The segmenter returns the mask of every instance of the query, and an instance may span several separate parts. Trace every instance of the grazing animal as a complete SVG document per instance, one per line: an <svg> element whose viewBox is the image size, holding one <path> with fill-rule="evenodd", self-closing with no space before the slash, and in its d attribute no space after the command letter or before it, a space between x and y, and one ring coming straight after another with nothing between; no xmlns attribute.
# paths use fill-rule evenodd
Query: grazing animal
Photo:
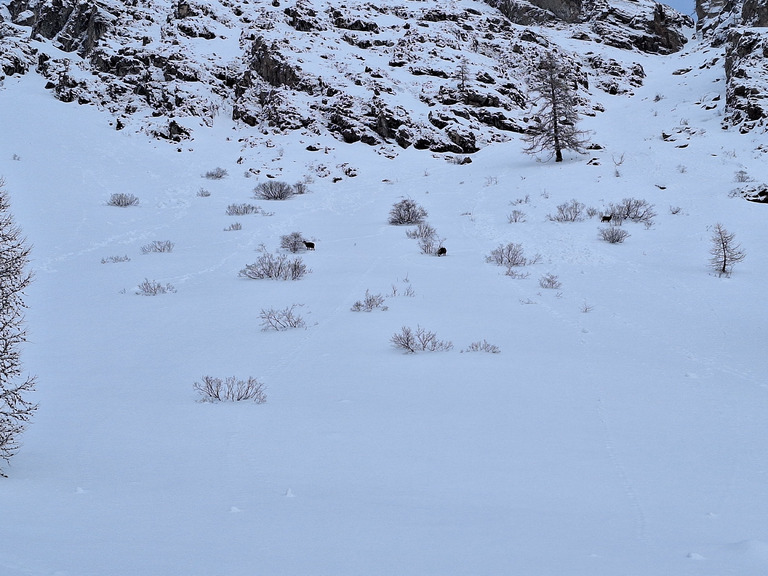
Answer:
<svg viewBox="0 0 768 576"><path fill-rule="evenodd" d="M612 219L613 215L611 214L607 215L602 215L601 218L601 222L610 222Z"/></svg>
<svg viewBox="0 0 768 576"><path fill-rule="evenodd" d="M438 257L442 256L447 255L447 249L444 247L439 247L437 251L437 255Z"/></svg>
<svg viewBox="0 0 768 576"><path fill-rule="evenodd" d="M315 249L315 244L314 242L304 241L303 242L307 250L311 250L314 251Z"/></svg>

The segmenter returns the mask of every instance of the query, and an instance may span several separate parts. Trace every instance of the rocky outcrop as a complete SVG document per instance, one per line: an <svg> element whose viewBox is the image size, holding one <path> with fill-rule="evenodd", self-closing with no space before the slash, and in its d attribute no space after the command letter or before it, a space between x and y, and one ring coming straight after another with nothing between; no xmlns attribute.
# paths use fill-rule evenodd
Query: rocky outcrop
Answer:
<svg viewBox="0 0 768 576"><path fill-rule="evenodd" d="M725 63L726 77L726 113L725 122L731 126L738 126L742 132L747 132L757 127L768 127L768 29L742 28L735 28L730 31L725 47L726 55Z"/></svg>

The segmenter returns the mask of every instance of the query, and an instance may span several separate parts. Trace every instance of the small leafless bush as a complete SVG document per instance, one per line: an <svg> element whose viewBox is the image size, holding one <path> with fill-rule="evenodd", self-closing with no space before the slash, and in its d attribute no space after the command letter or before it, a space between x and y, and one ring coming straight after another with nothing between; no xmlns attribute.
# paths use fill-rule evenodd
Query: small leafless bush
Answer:
<svg viewBox="0 0 768 576"><path fill-rule="evenodd" d="M558 289L562 287L562 283L560 282L558 276L551 273L547 273L540 277L539 281L539 285L543 288L548 289Z"/></svg>
<svg viewBox="0 0 768 576"><path fill-rule="evenodd" d="M224 231L234 231L241 230L243 225L239 222L234 222L224 229Z"/></svg>
<svg viewBox="0 0 768 576"><path fill-rule="evenodd" d="M241 203L239 204L232 204L228 205L226 210L226 214L230 216L240 216L252 214L258 214L261 210L261 207L246 203Z"/></svg>
<svg viewBox="0 0 768 576"><path fill-rule="evenodd" d="M410 327L404 326L401 331L394 334L390 340L394 347L405 351L409 353L415 353L421 351L447 351L453 349L453 344L449 341L439 340L434 332L428 331L418 325L415 333Z"/></svg>
<svg viewBox="0 0 768 576"><path fill-rule="evenodd" d="M581 313L587 313L591 312L594 308L595 307L589 304L588 305L586 299L580 308Z"/></svg>
<svg viewBox="0 0 768 576"><path fill-rule="evenodd" d="M131 260L128 255L124 255L122 256L112 256L100 259L102 264L110 263L114 263L127 262Z"/></svg>
<svg viewBox="0 0 768 576"><path fill-rule="evenodd" d="M257 198L267 200L285 200L293 196L295 192L293 187L286 182L273 180L269 180L258 184L254 190L254 196Z"/></svg>
<svg viewBox="0 0 768 576"><path fill-rule="evenodd" d="M607 211L612 214L614 219L625 220L629 220L633 222L640 222L652 225L653 219L657 215L654 209L654 205L650 204L645 199L625 198L619 203L611 203Z"/></svg>
<svg viewBox="0 0 768 576"><path fill-rule="evenodd" d="M501 351L499 347L495 345L488 343L484 338L483 340L471 343L468 347L460 352L484 352L496 354L500 353Z"/></svg>
<svg viewBox="0 0 768 576"><path fill-rule="evenodd" d="M193 387L201 396L200 402L212 402L210 403L230 401L234 402L250 400L258 404L262 404L266 402L265 385L254 378L250 377L246 380L241 380L234 376L228 377L224 379L208 376L204 376L201 382L195 382Z"/></svg>
<svg viewBox="0 0 768 576"><path fill-rule="evenodd" d="M296 253L307 249L304 238L300 232L293 232L289 234L281 236L280 245L281 249L286 250L292 253Z"/></svg>
<svg viewBox="0 0 768 576"><path fill-rule="evenodd" d="M599 228L599 234L602 240L611 243L622 243L630 235L625 229L618 227L607 227L605 228Z"/></svg>
<svg viewBox="0 0 768 576"><path fill-rule="evenodd" d="M670 214L675 215L679 214L681 212L682 208L679 206L670 206L669 208Z"/></svg>
<svg viewBox="0 0 768 576"><path fill-rule="evenodd" d="M295 257L291 259L285 254L275 254L263 252L255 263L246 265L246 267L239 272L239 276L254 279L297 280L303 277L307 273L311 272L303 262L302 257Z"/></svg>
<svg viewBox="0 0 768 576"><path fill-rule="evenodd" d="M172 252L174 247L174 243L168 240L162 241L156 240L152 242L141 247L142 254L157 253L168 253Z"/></svg>
<svg viewBox="0 0 768 576"><path fill-rule="evenodd" d="M504 274L514 279L525 279L530 276L530 272L520 272L513 267L508 267Z"/></svg>
<svg viewBox="0 0 768 576"><path fill-rule="evenodd" d="M305 326L305 322L301 316L294 311L299 305L294 304L281 310L278 310L273 308L261 310L260 314L262 330L265 331L271 330L282 331L294 328L300 328Z"/></svg>
<svg viewBox="0 0 768 576"><path fill-rule="evenodd" d="M128 207L135 206L139 205L139 199L135 195L126 193L113 193L107 203L109 206L124 207Z"/></svg>
<svg viewBox="0 0 768 576"><path fill-rule="evenodd" d="M146 279L138 285L136 295L153 296L160 294L173 293L177 292L175 288L171 283L162 284L153 280Z"/></svg>
<svg viewBox="0 0 768 576"><path fill-rule="evenodd" d="M215 180L219 180L224 178L228 175L228 171L226 169L219 167L214 169L206 172L204 176L206 179Z"/></svg>
<svg viewBox="0 0 768 576"><path fill-rule="evenodd" d="M360 312L358 311L370 312L376 309L387 310L387 307L383 305L385 298L382 294L372 294L367 289L364 298L355 302L351 308L352 311Z"/></svg>
<svg viewBox="0 0 768 576"><path fill-rule="evenodd" d="M200 188L197 193L196 196L201 197L210 197L211 195L210 191L204 188Z"/></svg>
<svg viewBox="0 0 768 576"><path fill-rule="evenodd" d="M746 170L742 169L736 172L734 177L734 181L741 183L750 182L754 180L754 179L750 177Z"/></svg>
<svg viewBox="0 0 768 576"><path fill-rule="evenodd" d="M513 223L526 222L526 215L523 211L515 209L508 216L508 222Z"/></svg>
<svg viewBox="0 0 768 576"><path fill-rule="evenodd" d="M531 260L524 255L524 250L521 244L509 243L506 245L500 245L492 251L490 255L486 257L486 261L490 263L494 263L499 266L514 267L524 266L538 262L540 259L540 255L535 255Z"/></svg>
<svg viewBox="0 0 768 576"><path fill-rule="evenodd" d="M299 181L293 185L294 194L301 195L311 192L310 191L307 184L305 181Z"/></svg>
<svg viewBox="0 0 768 576"><path fill-rule="evenodd" d="M600 211L595 207L587 207L586 210L586 214L587 218L593 218L600 214Z"/></svg>
<svg viewBox="0 0 768 576"><path fill-rule="evenodd" d="M547 215L547 218L552 221L563 222L573 222L582 221L584 218L583 214L585 207L585 205L575 199L570 200L572 201L561 204L556 207L557 211L555 215Z"/></svg>
<svg viewBox="0 0 768 576"><path fill-rule="evenodd" d="M390 211L389 219L389 223L395 225L411 225L418 224L424 221L428 214L425 209L410 198L406 198L394 205Z"/></svg>
<svg viewBox="0 0 768 576"><path fill-rule="evenodd" d="M436 229L429 224L425 222L420 222L415 229L410 229L406 231L406 236L411 239L424 239L436 237L437 235Z"/></svg>
<svg viewBox="0 0 768 576"><path fill-rule="evenodd" d="M513 201L510 201L510 205L514 206L516 205L525 204L529 204L530 202L530 196L531 195L527 194L525 195L527 196L519 198Z"/></svg>

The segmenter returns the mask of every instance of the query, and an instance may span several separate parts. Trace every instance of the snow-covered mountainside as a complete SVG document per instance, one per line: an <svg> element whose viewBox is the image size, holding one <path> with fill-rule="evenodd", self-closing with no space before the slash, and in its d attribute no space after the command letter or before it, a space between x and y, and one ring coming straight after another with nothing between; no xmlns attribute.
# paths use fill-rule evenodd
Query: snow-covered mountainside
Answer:
<svg viewBox="0 0 768 576"><path fill-rule="evenodd" d="M247 3L1 1L0 174L32 253L23 367L37 377L39 408L0 480L0 576L476 576L764 576L768 571L768 358L762 351L768 312L761 299L768 271L765 119L738 102L758 104L763 61L748 38L760 34L759 6L739 5L749 24L724 25L734 3L711 3L695 30L676 14L648 3L422 1ZM592 142L585 155L566 150L564 162L545 162L522 152L532 109L527 69L545 49L555 49L575 72L581 128ZM263 383L266 402L201 402L200 385L231 377ZM717 223L734 234L746 257L729 275L718 275L709 262ZM390 212L405 199L423 208L430 228L389 224ZM253 279L250 273L271 259L300 272L297 280ZM285 201L255 197L269 184L299 184ZM399 346L409 329L426 340L415 354ZM642 216L613 219L620 206L638 207ZM515 256L517 266L496 266L501 255Z"/></svg>
<svg viewBox="0 0 768 576"><path fill-rule="evenodd" d="M145 2L96 2L13 0L4 4L4 69L7 76L34 68L48 79L48 87L60 100L94 104L113 113L117 128L126 126L177 141L190 137L200 122L209 125L222 113L264 133L301 130L317 133L330 131L345 141L375 145L385 142L442 152L473 153L489 142L506 140L511 133L525 130L530 111L525 79L543 49L559 50L578 78L585 111L590 111L601 92L626 93L642 82L643 69L635 64L624 67L596 56L595 48L603 44L664 55L679 50L686 42L684 27L693 25L690 19L649 0L582 3L540 6L526 2L494 1L495 8L482 2L360 2L335 5L331 2L176 2L153 0ZM575 45L562 45L561 36L579 39Z"/></svg>

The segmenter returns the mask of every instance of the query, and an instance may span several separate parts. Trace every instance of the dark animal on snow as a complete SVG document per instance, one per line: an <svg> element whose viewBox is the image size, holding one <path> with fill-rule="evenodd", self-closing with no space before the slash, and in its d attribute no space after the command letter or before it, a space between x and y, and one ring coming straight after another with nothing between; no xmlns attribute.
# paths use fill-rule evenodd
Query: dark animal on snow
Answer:
<svg viewBox="0 0 768 576"><path fill-rule="evenodd" d="M307 250L315 250L315 244L314 242L304 241L303 242Z"/></svg>
<svg viewBox="0 0 768 576"><path fill-rule="evenodd" d="M447 255L447 249L444 247L439 247L437 251L437 255L438 257L442 256Z"/></svg>
<svg viewBox="0 0 768 576"><path fill-rule="evenodd" d="M611 214L607 215L602 215L601 218L601 222L610 222L612 219L613 215Z"/></svg>

